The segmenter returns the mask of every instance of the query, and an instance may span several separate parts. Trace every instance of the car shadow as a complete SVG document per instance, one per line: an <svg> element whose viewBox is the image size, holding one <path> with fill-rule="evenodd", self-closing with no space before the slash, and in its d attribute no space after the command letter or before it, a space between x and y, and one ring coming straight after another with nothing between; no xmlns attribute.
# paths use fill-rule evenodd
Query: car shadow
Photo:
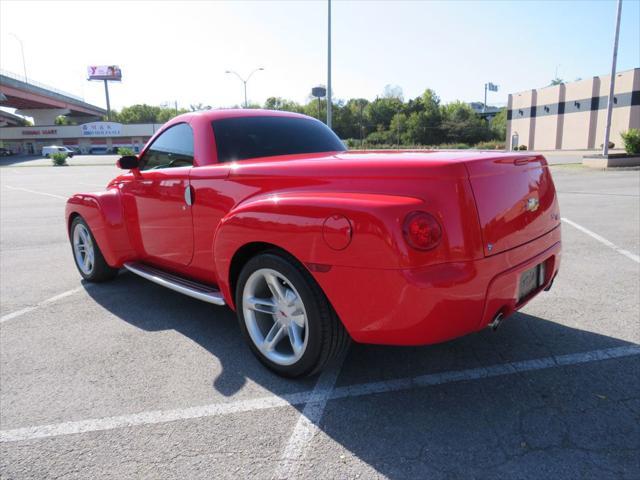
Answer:
<svg viewBox="0 0 640 480"><path fill-rule="evenodd" d="M362 479L381 475L390 478L578 478L587 477L610 478L638 468L640 430L638 392L639 355L622 358L520 372L475 380L451 381L420 388L340 398L329 401L319 427L325 435L317 436L305 459L300 461L299 477L316 476L318 465L340 478L358 474ZM503 364L633 345L626 341L570 327L519 312L508 319L497 332L484 331L442 344L423 347L391 347L353 344L343 365L336 388ZM124 321L145 331L175 330L212 354L221 366L210 381L214 391L228 398L238 393L250 381L279 396L312 389L317 379L288 380L278 377L260 365L243 341L235 316L229 309L212 306L164 289L125 272L113 282L89 287L86 292L99 304ZM624 404L635 397L635 403ZM326 445L329 440L338 445Z"/></svg>

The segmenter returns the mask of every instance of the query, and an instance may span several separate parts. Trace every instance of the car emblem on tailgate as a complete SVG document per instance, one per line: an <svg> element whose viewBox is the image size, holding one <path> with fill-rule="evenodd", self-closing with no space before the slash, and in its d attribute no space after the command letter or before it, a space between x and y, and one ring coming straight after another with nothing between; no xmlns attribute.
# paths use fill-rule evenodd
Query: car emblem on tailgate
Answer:
<svg viewBox="0 0 640 480"><path fill-rule="evenodd" d="M529 198L525 203L525 210L531 212L532 212L536 211L539 207L539 200L536 198Z"/></svg>

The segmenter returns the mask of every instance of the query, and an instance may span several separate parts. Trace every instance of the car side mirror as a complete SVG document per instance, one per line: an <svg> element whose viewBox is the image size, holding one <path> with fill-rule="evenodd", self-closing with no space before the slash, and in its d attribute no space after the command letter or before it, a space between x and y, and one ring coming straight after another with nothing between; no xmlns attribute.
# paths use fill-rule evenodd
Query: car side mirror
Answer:
<svg viewBox="0 0 640 480"><path fill-rule="evenodd" d="M125 155L120 158L117 162L117 167L121 169L130 170L135 169L139 167L139 160L137 156L133 155Z"/></svg>

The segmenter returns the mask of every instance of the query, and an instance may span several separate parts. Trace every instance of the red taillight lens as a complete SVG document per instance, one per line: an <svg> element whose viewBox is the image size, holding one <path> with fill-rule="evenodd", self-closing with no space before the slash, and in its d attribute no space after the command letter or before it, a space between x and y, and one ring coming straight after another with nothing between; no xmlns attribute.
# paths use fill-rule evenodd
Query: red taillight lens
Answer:
<svg viewBox="0 0 640 480"><path fill-rule="evenodd" d="M442 235L442 230L440 225L436 219L431 214L420 211L415 211L408 214L405 219L403 229L404 236L408 244L413 248L420 250L429 250L435 248L440 242Z"/></svg>

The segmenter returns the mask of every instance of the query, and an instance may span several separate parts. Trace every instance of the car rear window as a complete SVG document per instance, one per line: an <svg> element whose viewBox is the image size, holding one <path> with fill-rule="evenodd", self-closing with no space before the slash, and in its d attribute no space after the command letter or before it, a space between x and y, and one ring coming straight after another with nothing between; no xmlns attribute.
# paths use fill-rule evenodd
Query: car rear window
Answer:
<svg viewBox="0 0 640 480"><path fill-rule="evenodd" d="M269 116L257 116L255 117L239 117L216 120L212 122L216 143L219 162L226 162L247 159L282 155L342 151L346 150L339 138L324 124L312 119Z"/></svg>

